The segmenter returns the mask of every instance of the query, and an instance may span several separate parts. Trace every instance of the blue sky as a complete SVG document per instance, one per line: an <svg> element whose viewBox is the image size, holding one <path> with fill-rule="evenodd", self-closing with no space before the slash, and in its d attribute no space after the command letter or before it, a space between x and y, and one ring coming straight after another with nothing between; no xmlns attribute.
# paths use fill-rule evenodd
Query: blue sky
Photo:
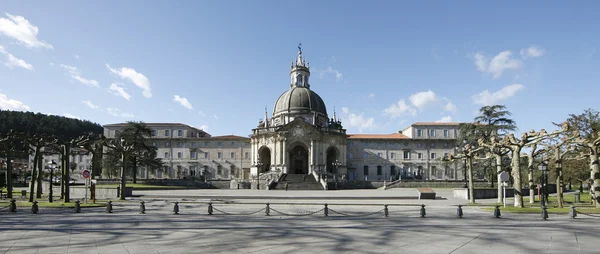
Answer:
<svg viewBox="0 0 600 254"><path fill-rule="evenodd" d="M304 55L311 65L311 88L323 98L332 117L334 107L348 133L393 133L417 121L471 121L482 105L503 104L512 112L520 131L556 128L550 123L565 120L569 113L579 113L588 107L598 109L600 50L598 1L362 1L149 1L3 1L0 8L0 108L40 112L86 119L103 124L132 120L150 122L179 122L203 128L213 135L248 135L262 117L266 105L270 116L276 98L289 88L289 66L297 54L297 43L302 42Z"/></svg>

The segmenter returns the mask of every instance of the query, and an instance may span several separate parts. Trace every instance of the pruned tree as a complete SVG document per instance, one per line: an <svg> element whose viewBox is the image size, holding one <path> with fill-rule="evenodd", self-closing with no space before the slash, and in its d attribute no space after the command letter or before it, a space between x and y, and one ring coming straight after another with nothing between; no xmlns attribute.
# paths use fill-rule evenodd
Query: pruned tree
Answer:
<svg viewBox="0 0 600 254"><path fill-rule="evenodd" d="M6 178L7 198L12 198L13 184L13 178L12 180L13 172L13 159L21 156L27 152L26 146L22 140L22 133L19 133L11 129L6 135L0 137L0 154L4 154L6 159Z"/></svg>
<svg viewBox="0 0 600 254"><path fill-rule="evenodd" d="M587 109L582 114L576 115L572 113L566 121L572 126L571 136L576 136L572 143L576 145L579 153L580 157L588 158L590 170L590 179L592 182L591 193L594 201L597 208L600 208L600 167L599 163L600 143L600 114L598 111L591 109Z"/></svg>
<svg viewBox="0 0 600 254"><path fill-rule="evenodd" d="M466 164L468 179L469 202L474 205L475 201L474 195L473 172L473 160L481 151L485 149L484 147L476 147L468 143L459 151L458 150L456 155L451 155L447 158L443 158L443 160L448 160L453 161L462 159L466 159Z"/></svg>

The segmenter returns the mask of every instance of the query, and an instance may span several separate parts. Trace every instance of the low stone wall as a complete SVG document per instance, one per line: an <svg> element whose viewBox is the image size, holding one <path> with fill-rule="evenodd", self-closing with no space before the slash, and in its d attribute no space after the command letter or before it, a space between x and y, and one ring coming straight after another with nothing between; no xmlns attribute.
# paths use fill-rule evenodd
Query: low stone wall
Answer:
<svg viewBox="0 0 600 254"><path fill-rule="evenodd" d="M498 198L498 192L497 188L475 188L474 191L474 199L481 199ZM467 188L462 188L453 190L453 195L455 198L459 198L467 200L469 199L469 193ZM514 190L511 186L511 188L506 188L506 197L514 197ZM548 184L548 193L556 193L556 184L552 185ZM522 196L529 196L530 190L531 189L522 189ZM535 189L533 194L537 195L537 189Z"/></svg>
<svg viewBox="0 0 600 254"><path fill-rule="evenodd" d="M464 181L405 181L403 180L387 187L390 188L421 188L425 187L434 188L464 188ZM473 183L475 188L485 188L490 186L488 182L482 181L477 181Z"/></svg>
<svg viewBox="0 0 600 254"><path fill-rule="evenodd" d="M333 190L358 189L376 189L384 186L384 182L382 181L347 181L343 182L328 182L328 188L329 190Z"/></svg>
<svg viewBox="0 0 600 254"><path fill-rule="evenodd" d="M208 181L207 183L211 185L213 188L222 189L230 189L231 187L231 180L214 180L212 181Z"/></svg>

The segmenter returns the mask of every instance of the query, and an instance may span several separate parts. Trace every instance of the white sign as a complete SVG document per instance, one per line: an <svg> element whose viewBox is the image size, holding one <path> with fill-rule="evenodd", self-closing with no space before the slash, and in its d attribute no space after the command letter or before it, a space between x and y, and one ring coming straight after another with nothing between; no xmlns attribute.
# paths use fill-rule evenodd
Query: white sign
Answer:
<svg viewBox="0 0 600 254"><path fill-rule="evenodd" d="M500 173L498 177L499 177L499 179L503 182L508 182L510 177L508 172L503 171L503 172Z"/></svg>

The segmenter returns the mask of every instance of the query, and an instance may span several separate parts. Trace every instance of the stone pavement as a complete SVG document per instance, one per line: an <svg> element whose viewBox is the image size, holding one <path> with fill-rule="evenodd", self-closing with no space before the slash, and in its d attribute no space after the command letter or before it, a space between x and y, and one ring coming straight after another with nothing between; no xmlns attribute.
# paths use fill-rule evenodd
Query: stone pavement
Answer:
<svg viewBox="0 0 600 254"><path fill-rule="evenodd" d="M115 202L115 212L109 215L99 208L88 208L76 215L69 209L42 209L39 214L31 214L22 209L15 214L0 210L0 252L5 253L217 253L598 253L597 247L600 242L600 218L583 217L572 219L565 215L551 215L548 221L541 220L539 215L515 214L504 214L501 219L494 218L490 212L471 207L465 207L463 220L455 217L456 207L442 206L428 208L426 218L420 218L417 206L390 206L389 218L384 217L381 213L364 217L325 216L321 213L303 217L279 216L266 216L262 213L246 216L216 215L206 215L206 204L190 202L180 204L181 214L173 215L171 202L147 200L147 214L138 214L139 202ZM238 213L264 208L262 204L215 204L220 208L229 212ZM338 205L331 204L331 209L353 213L378 211L380 206ZM295 213L323 208L319 205L302 205L273 205L274 209Z"/></svg>

